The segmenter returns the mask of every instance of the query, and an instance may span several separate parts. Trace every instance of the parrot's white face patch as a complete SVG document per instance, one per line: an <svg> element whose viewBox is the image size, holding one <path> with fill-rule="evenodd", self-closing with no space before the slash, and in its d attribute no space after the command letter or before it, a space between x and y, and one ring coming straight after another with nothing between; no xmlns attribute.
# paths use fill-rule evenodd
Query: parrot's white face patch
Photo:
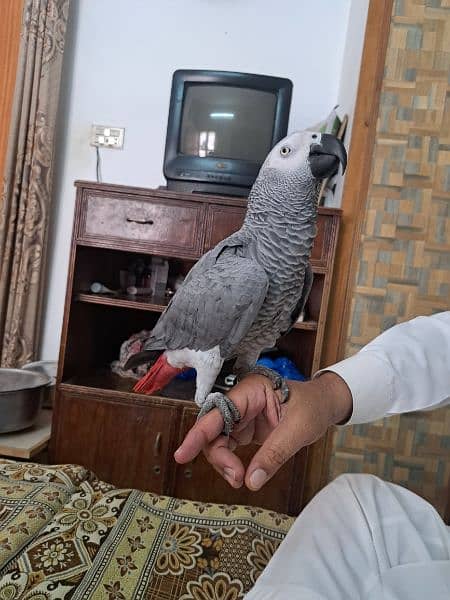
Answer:
<svg viewBox="0 0 450 600"><path fill-rule="evenodd" d="M263 165L262 169L267 168L273 168L282 171L310 172L308 159L309 157L311 145L320 143L321 133L310 131L301 131L295 132L284 138L272 149Z"/></svg>

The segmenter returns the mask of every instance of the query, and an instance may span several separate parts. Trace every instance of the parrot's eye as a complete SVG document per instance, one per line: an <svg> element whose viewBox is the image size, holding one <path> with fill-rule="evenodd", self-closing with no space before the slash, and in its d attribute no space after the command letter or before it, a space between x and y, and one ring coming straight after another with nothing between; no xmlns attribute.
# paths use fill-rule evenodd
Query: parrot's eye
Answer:
<svg viewBox="0 0 450 600"><path fill-rule="evenodd" d="M291 150L292 149L287 146L283 146L280 150L280 154L283 156L288 156L286 155L290 154Z"/></svg>

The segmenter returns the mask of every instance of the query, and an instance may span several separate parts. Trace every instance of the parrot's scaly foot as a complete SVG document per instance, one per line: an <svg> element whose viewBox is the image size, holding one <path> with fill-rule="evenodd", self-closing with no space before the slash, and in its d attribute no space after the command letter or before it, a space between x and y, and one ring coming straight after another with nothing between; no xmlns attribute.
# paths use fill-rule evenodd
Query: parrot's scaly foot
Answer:
<svg viewBox="0 0 450 600"><path fill-rule="evenodd" d="M241 415L239 411L232 401L225 395L219 392L215 392L209 394L202 405L198 416L198 420L213 409L218 408L221 413L224 420L224 426L223 431L225 435L229 435L232 431L235 423L239 422L241 418Z"/></svg>
<svg viewBox="0 0 450 600"><path fill-rule="evenodd" d="M245 374L259 374L267 377L271 382L274 390L279 390L281 393L281 403L286 402L289 396L289 388L286 379L282 377L274 370L269 368L262 365L256 365Z"/></svg>

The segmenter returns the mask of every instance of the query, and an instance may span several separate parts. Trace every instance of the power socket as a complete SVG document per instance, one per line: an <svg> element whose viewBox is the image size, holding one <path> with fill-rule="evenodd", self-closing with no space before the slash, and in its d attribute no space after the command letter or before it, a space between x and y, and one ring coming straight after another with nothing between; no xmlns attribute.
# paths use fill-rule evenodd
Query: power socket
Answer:
<svg viewBox="0 0 450 600"><path fill-rule="evenodd" d="M90 146L119 149L123 149L124 137L125 128L93 124L91 130Z"/></svg>

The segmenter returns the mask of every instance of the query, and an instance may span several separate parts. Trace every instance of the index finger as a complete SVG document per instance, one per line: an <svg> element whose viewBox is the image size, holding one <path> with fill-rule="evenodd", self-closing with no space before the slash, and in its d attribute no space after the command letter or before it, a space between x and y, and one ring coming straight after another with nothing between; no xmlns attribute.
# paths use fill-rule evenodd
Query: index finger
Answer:
<svg viewBox="0 0 450 600"><path fill-rule="evenodd" d="M175 452L174 457L177 463L184 464L191 461L205 448L222 433L224 423L223 418L219 410L215 408L196 422L187 434L181 445Z"/></svg>

